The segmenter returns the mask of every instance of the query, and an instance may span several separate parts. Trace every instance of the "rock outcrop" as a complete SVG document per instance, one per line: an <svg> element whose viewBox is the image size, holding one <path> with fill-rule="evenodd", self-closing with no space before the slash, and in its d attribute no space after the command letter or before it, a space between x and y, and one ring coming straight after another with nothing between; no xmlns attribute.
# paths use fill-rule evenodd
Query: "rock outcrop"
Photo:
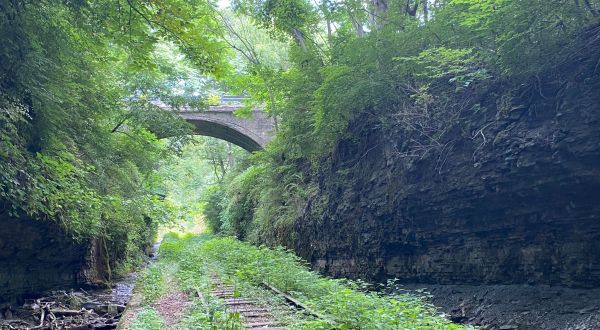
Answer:
<svg viewBox="0 0 600 330"><path fill-rule="evenodd" d="M18 218L2 215L0 221L2 228L0 232L0 284L0 307L17 304L24 298L49 290L62 289L86 286L105 281L105 271L101 263L102 256L95 252L94 244L78 243L60 229L55 223L46 221L37 221L26 218Z"/></svg>
<svg viewBox="0 0 600 330"><path fill-rule="evenodd" d="M414 137L395 123L393 114L376 118L366 114L351 123L349 130L355 138L340 141L334 152L330 167L319 176L319 193L310 200L303 215L295 224L297 241L293 247L318 270L331 275L367 278L381 281L395 277L404 282L480 284L487 283L521 283L560 285L574 287L598 287L600 283L600 92L598 73L587 77L574 74L562 84L535 85L531 90L519 90L510 107L503 106L502 86L490 89L461 111L454 122L448 121L449 130L441 141L443 148L417 156L408 156L406 151Z"/></svg>

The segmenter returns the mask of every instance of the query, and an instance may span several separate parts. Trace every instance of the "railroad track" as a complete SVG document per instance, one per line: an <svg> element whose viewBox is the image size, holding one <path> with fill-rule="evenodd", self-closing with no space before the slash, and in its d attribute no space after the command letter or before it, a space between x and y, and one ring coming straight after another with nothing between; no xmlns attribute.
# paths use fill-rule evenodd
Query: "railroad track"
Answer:
<svg viewBox="0 0 600 330"><path fill-rule="evenodd" d="M247 329L265 329L274 330L285 329L282 327L278 326L277 321L272 312L272 310L260 305L256 300L239 297L236 297L236 292L234 286L224 284L217 275L211 275L211 280L217 286L209 293L214 297L220 298L224 301L226 310L231 313L239 313L242 322Z"/></svg>
<svg viewBox="0 0 600 330"><path fill-rule="evenodd" d="M247 329L262 329L275 330L284 329L273 314L273 309L265 307L255 300L236 296L236 291L234 286L224 284L216 274L211 274L210 277L215 287L210 293L212 296L223 300L227 311L233 313L239 313L241 321ZM327 317L312 310L302 303L267 283L263 282L261 286L271 291L275 294L283 297L288 305L302 311L306 314L322 319L327 320L331 323L336 323ZM200 292L196 293L201 296Z"/></svg>

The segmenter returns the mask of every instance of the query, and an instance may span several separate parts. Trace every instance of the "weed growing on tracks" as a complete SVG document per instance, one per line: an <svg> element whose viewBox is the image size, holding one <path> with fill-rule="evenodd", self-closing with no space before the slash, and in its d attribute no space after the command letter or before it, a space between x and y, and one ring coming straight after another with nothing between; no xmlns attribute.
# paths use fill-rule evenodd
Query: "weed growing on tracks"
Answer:
<svg viewBox="0 0 600 330"><path fill-rule="evenodd" d="M232 285L246 297L251 297L269 306L285 305L282 297L262 287L265 283L277 288L300 302L323 317L317 318L297 312L283 311L278 321L293 329L469 329L462 325L452 323L437 312L435 307L412 295L387 295L366 290L364 283L345 280L329 279L309 270L305 262L291 252L282 248L257 247L230 237L213 237L205 235L179 237L169 234L160 248L160 256L172 262L177 262L179 266L176 276L182 289L189 292L195 291L200 293L200 302L196 302L186 315L188 321L204 320L210 324L220 323L223 329L236 329L235 315L229 315L220 309L218 300L208 294L214 286L209 275L217 276L227 284Z"/></svg>

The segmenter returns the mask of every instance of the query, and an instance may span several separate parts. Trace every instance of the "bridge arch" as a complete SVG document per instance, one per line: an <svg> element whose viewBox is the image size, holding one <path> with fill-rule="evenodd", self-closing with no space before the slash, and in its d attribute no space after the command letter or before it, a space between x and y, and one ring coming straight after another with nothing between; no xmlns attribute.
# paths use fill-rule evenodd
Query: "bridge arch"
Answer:
<svg viewBox="0 0 600 330"><path fill-rule="evenodd" d="M251 116L247 118L241 118L234 115L234 111L240 108L240 106L224 105L212 106L207 110L203 111L180 111L179 115L188 122L194 125L196 134L218 138L235 144L250 152L262 150L266 144L271 140L274 128L273 121L264 112L259 109L254 110Z"/></svg>
<svg viewBox="0 0 600 330"><path fill-rule="evenodd" d="M264 146L260 144L259 139L247 130L241 127L233 127L225 123L203 119L185 119L189 122L194 125L194 132L199 135L208 136L227 141L236 145L250 152L262 150Z"/></svg>

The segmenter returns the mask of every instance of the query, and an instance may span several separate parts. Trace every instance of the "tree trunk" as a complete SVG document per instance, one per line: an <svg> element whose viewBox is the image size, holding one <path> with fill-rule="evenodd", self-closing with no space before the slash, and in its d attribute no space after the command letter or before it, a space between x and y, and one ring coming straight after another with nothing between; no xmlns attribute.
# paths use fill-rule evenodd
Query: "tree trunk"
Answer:
<svg viewBox="0 0 600 330"><path fill-rule="evenodd" d="M419 3L419 1L416 1L411 7L411 0L407 0L405 9L405 13L408 15L415 17L416 15ZM426 0L421 0L421 1L426 3L428 1Z"/></svg>
<svg viewBox="0 0 600 330"><path fill-rule="evenodd" d="M232 144L229 142L227 142L227 151L228 165L228 169L232 169L234 166L234 159L232 151Z"/></svg>
<svg viewBox="0 0 600 330"><path fill-rule="evenodd" d="M295 28L293 28L291 32L295 40L301 47L305 52L306 50L305 39L303 34L299 29Z"/></svg>
<svg viewBox="0 0 600 330"><path fill-rule="evenodd" d="M387 15L388 8L388 4L387 0L372 0L373 10L371 14L371 20L376 30L381 30L385 26L385 22Z"/></svg>

